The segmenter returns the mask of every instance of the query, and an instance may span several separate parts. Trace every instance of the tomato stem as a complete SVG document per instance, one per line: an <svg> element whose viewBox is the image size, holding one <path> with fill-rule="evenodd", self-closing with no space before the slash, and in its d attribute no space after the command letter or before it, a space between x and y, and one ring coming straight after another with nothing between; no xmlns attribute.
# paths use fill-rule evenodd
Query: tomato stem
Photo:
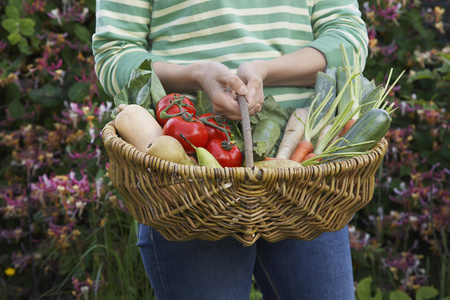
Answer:
<svg viewBox="0 0 450 300"><path fill-rule="evenodd" d="M190 144L190 146L196 150L198 147L196 147L196 146L192 144L193 143L189 141L184 135L180 133L180 137L184 139L184 140Z"/></svg>
<svg viewBox="0 0 450 300"><path fill-rule="evenodd" d="M198 120L199 120L203 123L219 130L220 130L225 133L227 137L227 141L230 142L230 136L231 130L228 129L224 126L217 125L207 120L212 118L217 119L216 122L219 123L219 121L223 120L223 118L219 115L211 115L213 116L209 116L198 118ZM222 123L221 121L220 123Z"/></svg>
<svg viewBox="0 0 450 300"><path fill-rule="evenodd" d="M229 141L226 140L222 141L221 146L224 150L230 151L235 144L233 144Z"/></svg>
<svg viewBox="0 0 450 300"><path fill-rule="evenodd" d="M181 113L182 118L187 122L193 122L193 120L194 114L192 113L190 113L186 111L185 111Z"/></svg>
<svg viewBox="0 0 450 300"><path fill-rule="evenodd" d="M195 109L195 107L194 107L189 104L183 102L184 98L184 97L180 95L176 95L170 100L170 104L168 105L161 111L160 116L161 119L169 119L175 116L180 116L183 114L184 110L181 108L186 107L187 107ZM167 112L172 106L177 105L179 109L179 112L175 114L168 114Z"/></svg>

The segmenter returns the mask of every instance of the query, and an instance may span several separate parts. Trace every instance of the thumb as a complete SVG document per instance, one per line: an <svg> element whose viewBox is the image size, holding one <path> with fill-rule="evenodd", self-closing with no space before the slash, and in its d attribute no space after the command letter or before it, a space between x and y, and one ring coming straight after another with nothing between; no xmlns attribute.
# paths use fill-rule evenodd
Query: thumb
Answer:
<svg viewBox="0 0 450 300"><path fill-rule="evenodd" d="M233 90L237 92L238 94L243 95L247 94L248 90L247 86L242 81L238 76L234 76L230 82L229 83L229 87Z"/></svg>

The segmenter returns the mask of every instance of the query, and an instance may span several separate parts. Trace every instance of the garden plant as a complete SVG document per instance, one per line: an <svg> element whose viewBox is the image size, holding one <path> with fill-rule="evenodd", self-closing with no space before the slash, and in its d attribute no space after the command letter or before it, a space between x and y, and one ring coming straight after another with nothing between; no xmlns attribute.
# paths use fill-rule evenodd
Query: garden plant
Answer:
<svg viewBox="0 0 450 300"><path fill-rule="evenodd" d="M150 299L154 297L142 264L136 242L137 224L128 213L122 199L108 180L108 159L101 140L101 130L110 119L114 100L105 94L96 77L91 46L91 37L95 27L95 0L0 0L0 242L0 299ZM384 84L389 70L394 69L393 78L406 71L387 99L395 108L392 125L386 136L389 146L384 160L376 175L376 186L372 202L357 213L349 225L354 270L355 294L358 300L450 299L450 132L450 3L445 1L409 0L372 0L359 2L369 33L369 55L364 75L378 84ZM251 299L262 299L255 285Z"/></svg>

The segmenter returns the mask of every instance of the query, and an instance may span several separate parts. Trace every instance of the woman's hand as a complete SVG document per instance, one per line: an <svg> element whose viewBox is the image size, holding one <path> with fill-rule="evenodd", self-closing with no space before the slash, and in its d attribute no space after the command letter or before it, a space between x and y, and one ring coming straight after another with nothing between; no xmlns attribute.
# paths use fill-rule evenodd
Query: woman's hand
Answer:
<svg viewBox="0 0 450 300"><path fill-rule="evenodd" d="M260 111L261 111L264 100L263 83L263 79L266 74L265 70L260 63L260 61L248 61L250 62L245 62L240 65L237 72L238 77L247 85L248 91L245 96L248 103L249 110L249 114L252 115Z"/></svg>
<svg viewBox="0 0 450 300"><path fill-rule="evenodd" d="M233 73L224 65L218 62L205 62L195 63L188 65L179 65L162 62L155 62L153 65L155 71L167 92L186 92L199 90L203 90L207 93L214 111L224 117L233 120L241 120L240 108L237 99L237 95L246 95L250 116L261 110L264 97L262 87L262 77L260 73L261 69L254 69L258 64L253 62L243 63L238 70L239 76Z"/></svg>
<svg viewBox="0 0 450 300"><path fill-rule="evenodd" d="M237 120L241 119L241 115L239 105L237 101L237 94L244 95L248 93L248 89L244 82L236 75L231 72L225 65L217 62L209 62L207 63L200 63L197 67L194 75L203 90L207 93L214 111L224 117L233 120Z"/></svg>

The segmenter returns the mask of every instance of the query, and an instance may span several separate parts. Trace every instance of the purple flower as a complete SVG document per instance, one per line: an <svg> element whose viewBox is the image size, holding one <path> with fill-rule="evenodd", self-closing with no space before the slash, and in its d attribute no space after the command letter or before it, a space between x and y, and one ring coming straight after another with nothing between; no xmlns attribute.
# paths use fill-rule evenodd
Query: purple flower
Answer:
<svg viewBox="0 0 450 300"><path fill-rule="evenodd" d="M384 61L387 62L391 62L395 60L396 59L396 55L395 52L397 51L398 47L398 46L395 41L392 41L391 44L384 46L379 47L380 51L385 58Z"/></svg>
<svg viewBox="0 0 450 300"><path fill-rule="evenodd" d="M401 3L398 3L393 6L390 6L384 9L379 8L377 11L378 15L383 18L389 20L397 20L399 16L400 13ZM389 6L391 3L391 1L389 1Z"/></svg>

